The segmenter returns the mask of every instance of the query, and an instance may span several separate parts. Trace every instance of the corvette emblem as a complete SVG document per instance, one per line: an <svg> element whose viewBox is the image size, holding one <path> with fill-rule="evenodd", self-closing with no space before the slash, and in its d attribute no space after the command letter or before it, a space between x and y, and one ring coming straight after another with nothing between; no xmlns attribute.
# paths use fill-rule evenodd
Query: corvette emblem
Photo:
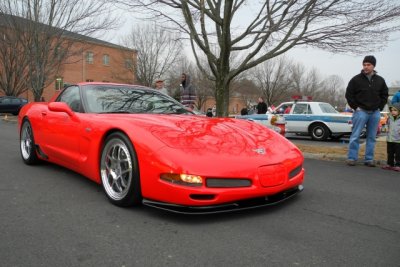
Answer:
<svg viewBox="0 0 400 267"><path fill-rule="evenodd" d="M259 154L264 155L266 153L264 148L255 148L257 149L253 149L253 151Z"/></svg>

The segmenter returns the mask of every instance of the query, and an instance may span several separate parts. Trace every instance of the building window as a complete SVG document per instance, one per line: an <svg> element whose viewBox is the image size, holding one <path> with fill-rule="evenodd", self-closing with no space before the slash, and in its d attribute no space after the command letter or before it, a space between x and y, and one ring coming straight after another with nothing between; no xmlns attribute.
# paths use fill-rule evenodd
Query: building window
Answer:
<svg viewBox="0 0 400 267"><path fill-rule="evenodd" d="M133 64L132 59L125 59L125 68L130 69L134 68L133 67Z"/></svg>
<svg viewBox="0 0 400 267"><path fill-rule="evenodd" d="M86 55L86 62L89 64L93 64L94 56L93 52L87 52Z"/></svg>
<svg viewBox="0 0 400 267"><path fill-rule="evenodd" d="M57 79L56 77L55 84L55 90L62 90L64 86L63 79L62 77L58 77Z"/></svg>
<svg viewBox="0 0 400 267"><path fill-rule="evenodd" d="M103 65L107 65L108 67L110 59L108 54L104 54L103 57Z"/></svg>
<svg viewBox="0 0 400 267"><path fill-rule="evenodd" d="M91 79L86 79L86 82L93 82L95 80Z"/></svg>

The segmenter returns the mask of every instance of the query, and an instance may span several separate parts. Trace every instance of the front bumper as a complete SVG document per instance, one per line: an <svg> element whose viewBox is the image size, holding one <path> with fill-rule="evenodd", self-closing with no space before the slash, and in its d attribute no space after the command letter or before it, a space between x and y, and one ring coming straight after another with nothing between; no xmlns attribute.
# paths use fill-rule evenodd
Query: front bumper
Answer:
<svg viewBox="0 0 400 267"><path fill-rule="evenodd" d="M274 195L257 198L247 199L219 205L203 206L186 206L173 204L162 202L155 201L147 199L143 199L143 204L148 206L176 213L185 214L210 214L236 211L257 208L279 204L280 203L295 196L305 188L301 185L292 188Z"/></svg>

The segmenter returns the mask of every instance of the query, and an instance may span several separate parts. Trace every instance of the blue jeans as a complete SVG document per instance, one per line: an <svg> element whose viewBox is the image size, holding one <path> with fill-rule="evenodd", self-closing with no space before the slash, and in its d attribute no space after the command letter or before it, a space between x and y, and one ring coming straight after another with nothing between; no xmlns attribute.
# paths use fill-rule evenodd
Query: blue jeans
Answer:
<svg viewBox="0 0 400 267"><path fill-rule="evenodd" d="M374 152L378 127L380 119L380 110L373 111L355 110L352 117L352 121L353 127L352 132L350 138L348 150L348 160L358 160L359 145L359 141L362 130L366 127L366 131L367 135L366 139L365 162L372 162L374 158Z"/></svg>

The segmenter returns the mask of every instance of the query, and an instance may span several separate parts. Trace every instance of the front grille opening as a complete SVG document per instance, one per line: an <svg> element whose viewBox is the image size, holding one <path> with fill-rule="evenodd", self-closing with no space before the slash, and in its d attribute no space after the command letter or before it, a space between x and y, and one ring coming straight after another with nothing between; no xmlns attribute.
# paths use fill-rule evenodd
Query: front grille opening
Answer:
<svg viewBox="0 0 400 267"><path fill-rule="evenodd" d="M294 169L291 171L290 171L289 175L289 179L292 179L293 178L300 173L302 169L302 165L300 165Z"/></svg>
<svg viewBox="0 0 400 267"><path fill-rule="evenodd" d="M213 194L190 194L190 198L194 200L211 200L215 198L215 195Z"/></svg>
<svg viewBox="0 0 400 267"><path fill-rule="evenodd" d="M246 187L250 187L252 183L251 184L251 180L247 179L241 179L223 178L207 178L206 181L206 186L210 188L229 188Z"/></svg>

